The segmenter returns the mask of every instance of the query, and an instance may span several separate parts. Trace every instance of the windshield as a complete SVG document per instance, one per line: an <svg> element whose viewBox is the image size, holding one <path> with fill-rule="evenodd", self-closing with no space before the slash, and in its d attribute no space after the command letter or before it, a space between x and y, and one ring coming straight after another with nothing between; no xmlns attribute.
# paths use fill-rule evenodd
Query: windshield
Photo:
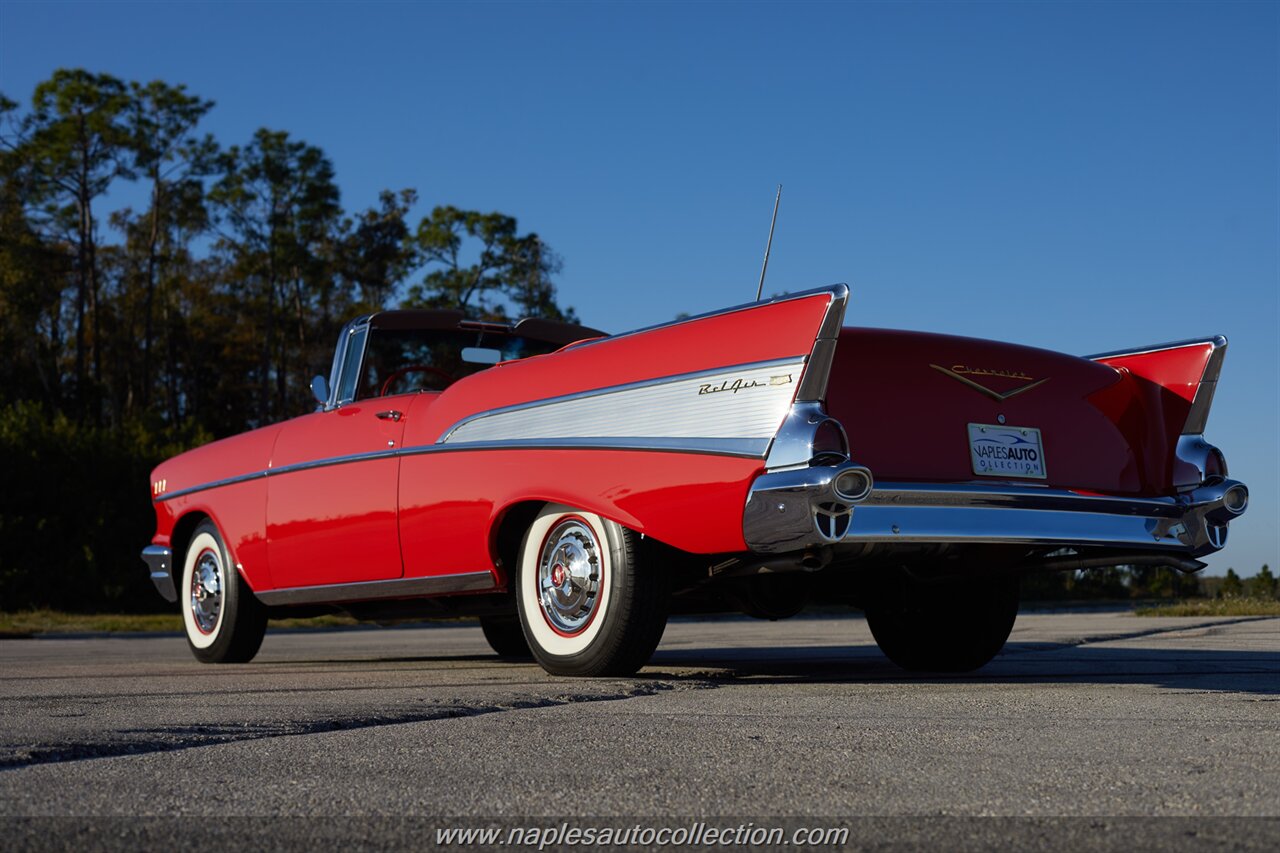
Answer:
<svg viewBox="0 0 1280 853"><path fill-rule="evenodd" d="M465 348L483 348L500 351L502 360L513 360L555 351L561 345L491 330L386 329L372 328L370 332L357 399L422 391L441 391L457 380L488 368L490 364L464 362L461 355Z"/></svg>

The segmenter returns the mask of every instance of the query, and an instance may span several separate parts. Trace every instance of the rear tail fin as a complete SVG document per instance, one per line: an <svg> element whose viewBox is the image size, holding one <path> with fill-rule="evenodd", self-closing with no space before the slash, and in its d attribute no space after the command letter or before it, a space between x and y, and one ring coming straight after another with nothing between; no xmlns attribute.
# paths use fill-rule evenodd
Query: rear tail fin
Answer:
<svg viewBox="0 0 1280 853"><path fill-rule="evenodd" d="M1200 435L1205 428L1228 343L1224 336L1178 342L1089 356L1090 360L1107 365L1159 386L1173 396L1165 410L1174 418L1181 417L1181 422L1169 425L1179 427L1178 435Z"/></svg>
<svg viewBox="0 0 1280 853"><path fill-rule="evenodd" d="M1227 475L1226 461L1221 451L1204 441L1203 436L1228 343L1224 336L1210 338L1179 342L1093 356L1092 360L1118 370L1136 384L1138 395L1146 412L1147 437L1144 443L1147 469L1159 482L1167 478L1173 487L1184 490Z"/></svg>

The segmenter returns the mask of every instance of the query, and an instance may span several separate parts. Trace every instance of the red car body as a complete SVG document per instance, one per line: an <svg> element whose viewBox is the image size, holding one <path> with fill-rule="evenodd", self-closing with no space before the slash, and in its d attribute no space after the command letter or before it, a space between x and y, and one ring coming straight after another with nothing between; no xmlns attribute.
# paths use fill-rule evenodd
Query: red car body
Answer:
<svg viewBox="0 0 1280 853"><path fill-rule="evenodd" d="M875 578L903 570L952 578L1124 563L1166 564L1193 571L1198 558L1223 546L1229 521L1245 510L1248 490L1227 476L1226 460L1202 436L1227 341L1219 337L1084 358L1009 344L932 334L841 327L848 290L836 285L612 337L570 325L528 320L510 327L471 323L450 312L387 312L353 320L341 337L327 396L318 411L195 449L161 464L151 476L158 531L144 555L159 590L172 601L195 593L178 565L202 522L222 534L228 573L265 607L335 605L360 613L434 611L512 614L523 537L538 509L557 505L604 520L664 549L667 608L759 610L763 598L789 600L787 578L807 596L884 599ZM402 365L369 377L374 342L419 328L464 329L540 352L471 373L442 389L381 395L406 370L440 373L430 365ZM543 566L542 584L550 584L556 566Z"/></svg>

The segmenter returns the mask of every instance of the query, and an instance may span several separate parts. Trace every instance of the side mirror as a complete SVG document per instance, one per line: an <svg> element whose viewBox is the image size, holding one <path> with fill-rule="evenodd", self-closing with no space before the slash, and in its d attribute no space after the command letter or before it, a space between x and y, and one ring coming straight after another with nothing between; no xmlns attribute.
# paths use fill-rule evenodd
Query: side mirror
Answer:
<svg viewBox="0 0 1280 853"><path fill-rule="evenodd" d="M310 386L312 392L319 404L323 406L328 404L330 393L327 381L323 376L317 375L312 380Z"/></svg>
<svg viewBox="0 0 1280 853"><path fill-rule="evenodd" d="M474 347L467 347L462 349L461 353L461 357L464 362L474 364L482 364L491 365L499 363L502 359L502 354L500 350L492 348Z"/></svg>

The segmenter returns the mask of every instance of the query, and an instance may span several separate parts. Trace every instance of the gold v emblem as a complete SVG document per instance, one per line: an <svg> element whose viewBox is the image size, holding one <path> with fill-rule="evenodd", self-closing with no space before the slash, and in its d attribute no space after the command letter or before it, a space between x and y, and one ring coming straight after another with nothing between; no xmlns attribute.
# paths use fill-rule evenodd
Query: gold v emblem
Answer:
<svg viewBox="0 0 1280 853"><path fill-rule="evenodd" d="M1048 378L1038 380L1004 393L998 392L984 386L979 383L949 369L935 364L930 364L931 367L992 398L999 403L1030 390L1046 382Z"/></svg>

